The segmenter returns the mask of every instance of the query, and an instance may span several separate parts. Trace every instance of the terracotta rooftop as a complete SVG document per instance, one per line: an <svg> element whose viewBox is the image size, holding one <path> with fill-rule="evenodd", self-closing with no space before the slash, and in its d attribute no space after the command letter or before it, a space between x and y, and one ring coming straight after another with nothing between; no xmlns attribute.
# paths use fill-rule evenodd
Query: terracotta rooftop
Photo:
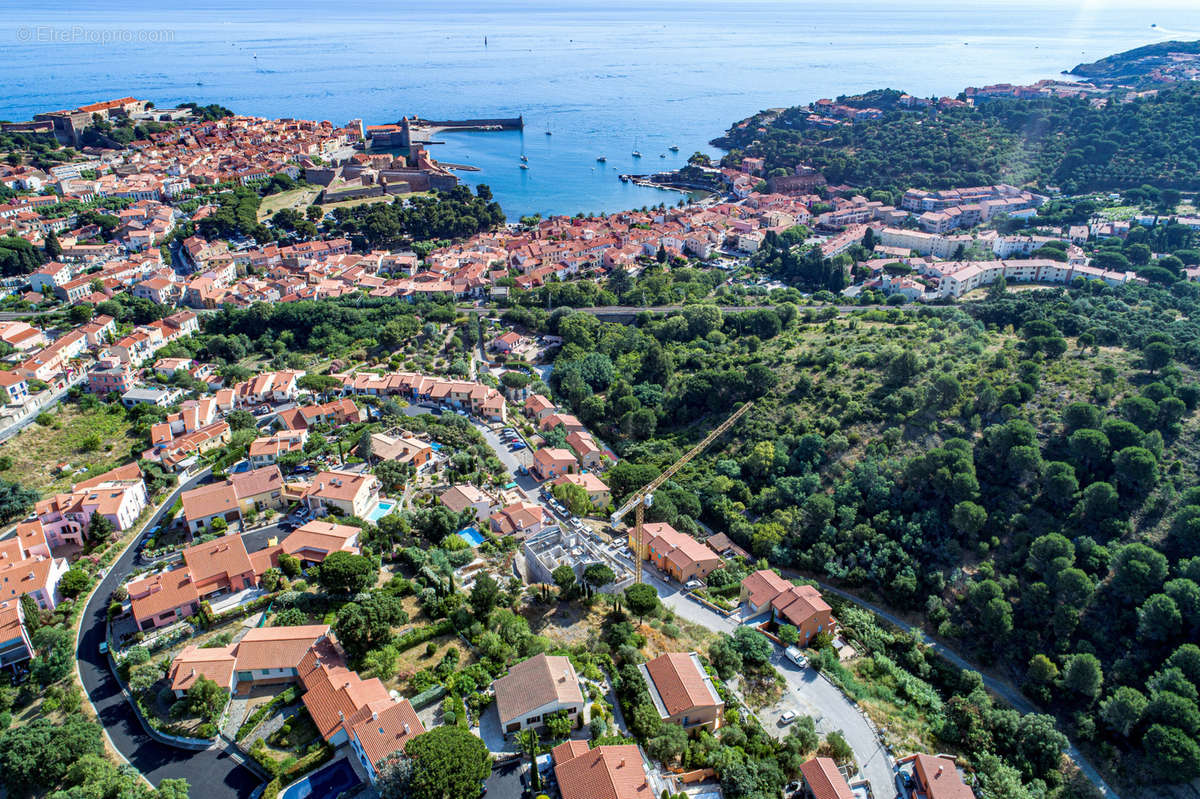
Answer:
<svg viewBox="0 0 1200 799"><path fill-rule="evenodd" d="M708 682L697 657L691 653L667 653L659 656L645 663L645 673L651 683L652 693L656 692L661 700L668 716L675 716L696 708L723 704Z"/></svg>
<svg viewBox="0 0 1200 799"><path fill-rule="evenodd" d="M838 770L835 761L826 757L816 757L802 763L800 767L801 773L812 794L813 799L856 799L844 778Z"/></svg>
<svg viewBox="0 0 1200 799"><path fill-rule="evenodd" d="M644 770L642 758L638 747L633 745L605 745L578 754L562 762L555 761L555 771L562 799L653 799L653 795ZM562 752L564 757L576 753L573 747ZM562 751L562 747L556 747L555 752Z"/></svg>
<svg viewBox="0 0 1200 799"><path fill-rule="evenodd" d="M743 590L747 592L748 600L753 606L760 607L770 602L782 593L790 589L792 584L772 570L768 569L760 569L743 578L741 583Z"/></svg>
<svg viewBox="0 0 1200 799"><path fill-rule="evenodd" d="M352 726L352 731L372 765L377 763L393 752L401 750L412 737L422 734L425 730L415 711L407 699L396 701L390 699L385 702L371 704L368 708L372 714Z"/></svg>
<svg viewBox="0 0 1200 799"><path fill-rule="evenodd" d="M296 668L314 643L329 632L329 625L305 625L301 626L252 628L238 643L235 650L238 670L247 670L283 668Z"/></svg>
<svg viewBox="0 0 1200 799"><path fill-rule="evenodd" d="M534 710L556 701L562 704L583 704L583 699L577 675L568 658L563 656L550 656L543 653L528 659L511 667L508 674L493 682L498 714L502 724L510 720L523 717Z"/></svg>
<svg viewBox="0 0 1200 799"><path fill-rule="evenodd" d="M235 576L254 571L241 537L237 535L226 535L208 542L186 548L183 552L183 558L195 582L201 585L215 578Z"/></svg>

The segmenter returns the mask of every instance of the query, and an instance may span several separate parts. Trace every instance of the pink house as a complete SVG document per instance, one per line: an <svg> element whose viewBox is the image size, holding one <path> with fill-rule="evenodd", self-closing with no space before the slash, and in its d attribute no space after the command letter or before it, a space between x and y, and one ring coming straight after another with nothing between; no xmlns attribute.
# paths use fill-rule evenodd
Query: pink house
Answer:
<svg viewBox="0 0 1200 799"><path fill-rule="evenodd" d="M544 447L534 453L534 461L532 469L536 476L542 480L549 480L564 474L569 474L577 471L577 465L575 457L571 451L566 449Z"/></svg>

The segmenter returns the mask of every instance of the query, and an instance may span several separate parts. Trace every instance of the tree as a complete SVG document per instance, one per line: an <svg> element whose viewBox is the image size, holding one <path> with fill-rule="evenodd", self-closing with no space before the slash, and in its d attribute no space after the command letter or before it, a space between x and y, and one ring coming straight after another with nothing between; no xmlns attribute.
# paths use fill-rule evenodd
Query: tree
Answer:
<svg viewBox="0 0 1200 799"><path fill-rule="evenodd" d="M629 611L639 618L639 623L644 620L645 616L653 614L659 609L660 599L656 590L647 583L637 583L626 588L624 592L625 601Z"/></svg>
<svg viewBox="0 0 1200 799"><path fill-rule="evenodd" d="M219 717L229 699L229 690L201 674L188 690L187 695L188 706L190 711L213 723Z"/></svg>
<svg viewBox="0 0 1200 799"><path fill-rule="evenodd" d="M378 569L369 557L345 551L338 551L330 554L320 565L317 578L319 583L328 594L354 595L365 591L376 583L378 576Z"/></svg>
<svg viewBox="0 0 1200 799"><path fill-rule="evenodd" d="M576 581L576 577L573 568L566 564L561 564L552 571L552 577L559 591L559 598L564 600L569 599L575 589Z"/></svg>
<svg viewBox="0 0 1200 799"><path fill-rule="evenodd" d="M976 503L968 501L961 501L954 506L951 516L951 525L961 533L972 538L980 532L987 521L987 513L985 509Z"/></svg>
<svg viewBox="0 0 1200 799"><path fill-rule="evenodd" d="M1115 475L1119 488L1128 488L1129 492L1141 495L1148 493L1159 480L1157 461L1153 453L1143 447L1127 447L1117 452L1114 458Z"/></svg>
<svg viewBox="0 0 1200 799"><path fill-rule="evenodd" d="M554 713L547 714L544 719L547 730L552 739L559 740L563 740L569 737L572 725L572 721L568 716L565 710L560 710Z"/></svg>
<svg viewBox="0 0 1200 799"><path fill-rule="evenodd" d="M1108 697L1100 703L1100 714L1105 723L1112 729L1127 738L1140 721L1148 705L1148 700L1141 692L1131 686L1120 686Z"/></svg>
<svg viewBox="0 0 1200 799"><path fill-rule="evenodd" d="M54 230L50 230L46 235L44 239L43 249L47 258L51 260L57 260L62 254L62 248L60 243Z"/></svg>
<svg viewBox="0 0 1200 799"><path fill-rule="evenodd" d="M1095 523L1102 522L1115 516L1119 509L1119 498L1116 490L1110 483L1098 481L1087 486L1082 493L1080 500L1075 509L1085 521Z"/></svg>
<svg viewBox="0 0 1200 799"><path fill-rule="evenodd" d="M583 516L587 514L592 506L587 490L580 486L573 483L564 483L552 486L552 495L561 502L573 514L577 516Z"/></svg>
<svg viewBox="0 0 1200 799"><path fill-rule="evenodd" d="M24 515L39 498L38 492L25 488L18 483L0 479L0 523L6 523Z"/></svg>
<svg viewBox="0 0 1200 799"><path fill-rule="evenodd" d="M797 628L790 624L780 624L776 635L785 646L791 646L796 644L799 639L799 634Z"/></svg>
<svg viewBox="0 0 1200 799"><path fill-rule="evenodd" d="M376 774L375 789L381 799L408 799L411 790L412 768L412 760L402 752L395 752L386 756L375 765Z"/></svg>
<svg viewBox="0 0 1200 799"><path fill-rule="evenodd" d="M741 653L734 643L732 637L726 634L721 634L709 647L709 660L722 680L728 680L742 671L743 664Z"/></svg>
<svg viewBox="0 0 1200 799"><path fill-rule="evenodd" d="M30 673L33 679L41 685L46 686L64 679L70 674L74 666L73 635L67 630L57 627L41 627L31 637L31 642L36 653L30 664Z"/></svg>
<svg viewBox="0 0 1200 799"><path fill-rule="evenodd" d="M757 669L763 667L769 662L772 652L771 642L759 631L751 627L739 626L732 638L733 645L746 667Z"/></svg>
<svg viewBox="0 0 1200 799"><path fill-rule="evenodd" d="M663 724L658 735L646 742L646 750L651 756L669 767L675 765L686 753L688 745L688 736L682 727L676 724Z"/></svg>
<svg viewBox="0 0 1200 799"><path fill-rule="evenodd" d="M1045 655L1039 653L1030 660L1027 674L1029 679L1035 683L1044 684L1050 684L1055 682L1058 678L1059 674L1059 670L1056 664Z"/></svg>
<svg viewBox="0 0 1200 799"><path fill-rule="evenodd" d="M1153 768L1161 775L1169 775L1169 781L1182 783L1193 779L1200 774L1200 745L1184 731L1177 728L1158 724L1154 724L1147 730L1143 743Z"/></svg>
<svg viewBox="0 0 1200 799"><path fill-rule="evenodd" d="M300 559L286 552L279 553L279 566L284 575L290 578L295 578L300 576L302 570Z"/></svg>
<svg viewBox="0 0 1200 799"><path fill-rule="evenodd" d="M1120 548L1113 559L1111 588L1121 597L1131 604L1141 604L1148 596L1161 588L1168 573L1168 565L1166 557L1143 543L1133 542Z"/></svg>
<svg viewBox="0 0 1200 799"><path fill-rule="evenodd" d="M357 450L357 454L370 466L373 454L373 444L370 429L363 431L358 443Z"/></svg>
<svg viewBox="0 0 1200 799"><path fill-rule="evenodd" d="M72 567L62 574L59 584L59 590L62 595L69 598L76 598L89 588L92 579L82 568Z"/></svg>
<svg viewBox="0 0 1200 799"><path fill-rule="evenodd" d="M1168 594L1158 593L1150 596L1141 606L1138 611L1138 634L1140 638L1156 642L1167 641L1178 635L1182 627L1182 616L1175 601Z"/></svg>
<svg viewBox="0 0 1200 799"><path fill-rule="evenodd" d="M500 586L489 574L485 573L476 579L469 598L469 603L475 616L480 621L484 623L498 602L500 595Z"/></svg>
<svg viewBox="0 0 1200 799"><path fill-rule="evenodd" d="M541 789L541 776L537 762L537 758L541 751L541 744L537 733L534 729L528 728L519 731L516 736L516 742L520 751L530 759L530 787L533 792Z"/></svg>
<svg viewBox="0 0 1200 799"><path fill-rule="evenodd" d="M339 609L333 626L339 640L351 659L356 661L365 656L368 651L385 645L391 641L391 629L394 625L406 623L408 617L399 599L391 595L379 592L368 595L362 602L349 602Z"/></svg>
<svg viewBox="0 0 1200 799"><path fill-rule="evenodd" d="M583 575L584 582L593 588L599 588L612 582L617 578L614 572L608 565L600 563L591 563L585 569Z"/></svg>
<svg viewBox="0 0 1200 799"><path fill-rule="evenodd" d="M413 761L411 785L413 799L451 799L477 796L482 782L491 773L491 755L482 739L457 726L441 726L409 739L404 751Z"/></svg>
<svg viewBox="0 0 1200 799"><path fill-rule="evenodd" d="M1099 660L1093 655L1089 653L1079 653L1068 659L1063 676L1063 687L1072 692L1092 701L1098 697L1103 683L1103 674Z"/></svg>
<svg viewBox="0 0 1200 799"><path fill-rule="evenodd" d="M103 752L101 727L82 714L69 714L60 725L56 725L45 716L37 716L27 723L7 730L0 737L0 779L10 795L24 795L44 792L58 784L75 761L87 755L101 756Z"/></svg>

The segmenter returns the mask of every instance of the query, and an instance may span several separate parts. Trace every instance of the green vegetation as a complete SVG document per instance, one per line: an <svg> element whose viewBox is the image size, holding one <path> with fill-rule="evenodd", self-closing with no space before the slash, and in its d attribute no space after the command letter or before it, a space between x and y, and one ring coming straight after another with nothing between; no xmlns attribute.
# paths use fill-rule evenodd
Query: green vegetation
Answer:
<svg viewBox="0 0 1200 799"><path fill-rule="evenodd" d="M504 223L503 212L486 185L479 185L474 196L468 187L462 186L430 196L415 196L398 199L391 203L374 203L348 207L340 206L333 209L332 231L349 237L358 246L373 248L444 239L464 238Z"/></svg>
<svg viewBox="0 0 1200 799"><path fill-rule="evenodd" d="M733 315L696 305L665 318L642 317L636 326L604 324L585 314L554 314L546 326L566 340L553 372L557 395L623 457L605 476L617 503L655 476L745 398L758 402L724 447L700 458L661 488L646 516L695 533L700 520L775 564L825 576L926 616L929 626L975 660L1013 675L1032 699L1058 712L1062 726L1128 783L1181 779L1200 770L1181 738L1194 733L1196 675L1186 669L1199 622L1200 489L1190 453L1197 438L1200 293L1182 282L1175 287L1081 288L993 295L966 308L872 311L846 316L785 305ZM1008 758L1027 782L1040 774Z"/></svg>
<svg viewBox="0 0 1200 799"><path fill-rule="evenodd" d="M1112 102L1102 108L1092 107L1087 99L1047 98L1029 100L1000 98L980 103L976 107L940 111L934 116L888 109L880 120L861 120L829 130L806 126L807 107L793 107L777 115L766 111L734 127L714 143L731 150L724 160L732 165L745 156L764 157L768 171L807 164L821 171L832 185L842 183L891 191L912 187L943 188L1000 182L1054 184L1071 193L1095 189L1129 188L1147 183L1162 188L1196 189L1198 169L1197 140L1200 129L1200 87L1184 84L1129 103ZM868 96L864 104L878 101Z"/></svg>

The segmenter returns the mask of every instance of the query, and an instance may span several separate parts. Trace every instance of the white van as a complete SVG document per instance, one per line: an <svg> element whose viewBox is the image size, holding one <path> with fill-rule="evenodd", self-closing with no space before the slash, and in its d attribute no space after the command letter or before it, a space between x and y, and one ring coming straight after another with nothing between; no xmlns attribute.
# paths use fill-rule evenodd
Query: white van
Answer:
<svg viewBox="0 0 1200 799"><path fill-rule="evenodd" d="M800 667L803 668L807 667L807 660L801 652L800 649L794 646L790 646L785 649L785 656L795 664Z"/></svg>

